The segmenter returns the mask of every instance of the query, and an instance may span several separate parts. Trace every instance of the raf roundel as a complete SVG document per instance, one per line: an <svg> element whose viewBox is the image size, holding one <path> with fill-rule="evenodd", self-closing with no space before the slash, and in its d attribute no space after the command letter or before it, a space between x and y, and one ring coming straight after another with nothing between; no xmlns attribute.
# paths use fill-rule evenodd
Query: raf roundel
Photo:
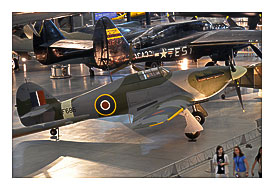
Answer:
<svg viewBox="0 0 275 191"><path fill-rule="evenodd" d="M95 109L100 115L107 116L112 115L116 110L116 102L114 98L111 95L107 94L103 94L99 96L98 96L95 101L94 104Z"/></svg>

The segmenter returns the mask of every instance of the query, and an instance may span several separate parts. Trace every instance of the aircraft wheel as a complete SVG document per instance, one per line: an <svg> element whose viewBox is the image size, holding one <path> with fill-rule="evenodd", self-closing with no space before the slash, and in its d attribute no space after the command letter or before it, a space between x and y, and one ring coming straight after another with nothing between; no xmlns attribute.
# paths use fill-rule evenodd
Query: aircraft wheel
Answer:
<svg viewBox="0 0 275 191"><path fill-rule="evenodd" d="M194 140L200 136L200 131L196 131L198 132L189 133L185 133L185 134L189 139Z"/></svg>
<svg viewBox="0 0 275 191"><path fill-rule="evenodd" d="M192 114L201 125L205 122L205 118L203 114L203 113L196 111L197 112L193 112Z"/></svg>
<svg viewBox="0 0 275 191"><path fill-rule="evenodd" d="M221 100L222 98L224 100L226 96L224 95L226 94L222 94L221 96Z"/></svg>
<svg viewBox="0 0 275 191"><path fill-rule="evenodd" d="M57 130L55 129L51 129L50 132L50 134L54 136L55 135L57 134Z"/></svg>
<svg viewBox="0 0 275 191"><path fill-rule="evenodd" d="M18 70L19 68L19 63L17 59L15 58L13 58L12 66L13 70Z"/></svg>
<svg viewBox="0 0 275 191"><path fill-rule="evenodd" d="M145 69L155 68L161 66L162 66L162 62L146 62L145 65Z"/></svg>
<svg viewBox="0 0 275 191"><path fill-rule="evenodd" d="M152 62L151 67L151 68L155 68L161 66L161 62Z"/></svg>
<svg viewBox="0 0 275 191"><path fill-rule="evenodd" d="M213 61L212 62L208 62L205 66L205 67L214 66L216 65Z"/></svg>

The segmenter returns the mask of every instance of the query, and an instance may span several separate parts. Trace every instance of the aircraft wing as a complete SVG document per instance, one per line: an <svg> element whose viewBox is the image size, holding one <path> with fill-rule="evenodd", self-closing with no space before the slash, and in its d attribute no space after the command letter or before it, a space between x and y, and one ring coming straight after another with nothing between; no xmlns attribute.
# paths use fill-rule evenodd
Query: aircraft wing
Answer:
<svg viewBox="0 0 275 191"><path fill-rule="evenodd" d="M205 46L218 45L222 45L233 44L231 45L238 44L247 44L253 42L261 42L262 40L262 31L250 30L219 30L215 31L211 31L202 36L195 40L190 43L191 46Z"/></svg>
<svg viewBox="0 0 275 191"><path fill-rule="evenodd" d="M49 46L49 47L54 48L60 48L77 49L86 50L94 48L93 47L93 41L91 40L73 40L67 39L64 39L57 41ZM42 44L41 46L43 46Z"/></svg>
<svg viewBox="0 0 275 191"><path fill-rule="evenodd" d="M23 25L28 24L34 21L45 20L45 19L58 18L71 16L80 14L82 13L72 12L13 12L12 15L12 22L13 26L18 25Z"/></svg>
<svg viewBox="0 0 275 191"><path fill-rule="evenodd" d="M185 118L187 122L187 126L185 130L186 133L189 133L203 130L203 128L187 108L189 102L185 100L183 96L175 96L152 106L143 112L142 112L138 114L134 115L133 124L132 128L135 129L156 126L168 122L178 115L182 113Z"/></svg>

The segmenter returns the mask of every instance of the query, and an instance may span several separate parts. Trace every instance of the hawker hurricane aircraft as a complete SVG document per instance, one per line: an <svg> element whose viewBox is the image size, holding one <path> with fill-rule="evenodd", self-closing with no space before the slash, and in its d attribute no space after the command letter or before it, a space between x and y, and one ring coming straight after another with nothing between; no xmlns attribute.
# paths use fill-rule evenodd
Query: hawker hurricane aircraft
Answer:
<svg viewBox="0 0 275 191"><path fill-rule="evenodd" d="M131 125L132 129L143 128L148 128L159 125L169 125L169 121L180 114L184 116L187 124L185 130L185 135L191 139L196 139L200 134L203 129L202 125L208 113L199 105L222 90L233 80L237 80L246 73L246 69L241 66L233 66L234 70L228 66L214 66L210 67L200 68L171 72L161 67L154 68L126 76L106 85L100 87L87 92L83 94L61 102L52 96L43 88L31 82L26 82L19 87L16 94L16 104L18 115L22 124L27 127L13 129L13 138L42 131L51 129L51 134L56 135L59 127L75 122L93 118L98 118L118 115L129 114L133 115L133 121ZM193 114L187 109L190 105L193 109Z"/></svg>

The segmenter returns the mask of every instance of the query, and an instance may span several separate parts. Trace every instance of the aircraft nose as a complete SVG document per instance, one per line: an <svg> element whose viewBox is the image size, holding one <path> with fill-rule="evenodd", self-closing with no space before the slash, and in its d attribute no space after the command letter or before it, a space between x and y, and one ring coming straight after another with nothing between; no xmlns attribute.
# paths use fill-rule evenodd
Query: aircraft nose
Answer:
<svg viewBox="0 0 275 191"><path fill-rule="evenodd" d="M235 80L241 78L247 71L247 69L241 66L235 66L236 70L237 71L233 72L231 71L231 72L232 80ZM230 71L231 69L230 67Z"/></svg>

